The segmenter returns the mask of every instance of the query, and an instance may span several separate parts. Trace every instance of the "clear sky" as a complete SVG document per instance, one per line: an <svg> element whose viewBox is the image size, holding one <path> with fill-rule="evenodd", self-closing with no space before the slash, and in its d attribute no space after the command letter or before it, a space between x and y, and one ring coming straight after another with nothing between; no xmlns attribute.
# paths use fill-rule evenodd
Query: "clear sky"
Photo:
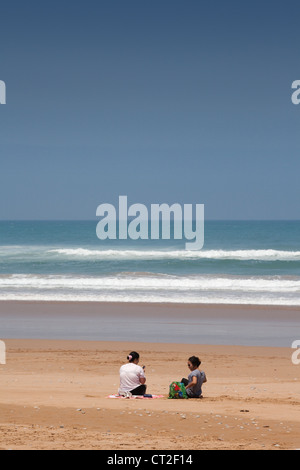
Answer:
<svg viewBox="0 0 300 470"><path fill-rule="evenodd" d="M300 79L300 0L275 1L203 0L84 0L21 1L12 0L1 3L0 53L0 77L7 85L7 105L0 105L0 219L93 219L100 203L117 203L118 195L127 195L130 203L204 203L208 219L299 219L300 131L300 107L291 103L291 82Z"/></svg>

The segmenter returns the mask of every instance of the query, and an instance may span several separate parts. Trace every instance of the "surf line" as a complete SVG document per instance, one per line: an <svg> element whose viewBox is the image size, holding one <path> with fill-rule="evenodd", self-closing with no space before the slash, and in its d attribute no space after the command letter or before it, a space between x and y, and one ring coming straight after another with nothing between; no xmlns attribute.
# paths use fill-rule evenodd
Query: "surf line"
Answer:
<svg viewBox="0 0 300 470"><path fill-rule="evenodd" d="M0 104L6 104L6 85L4 81L0 80Z"/></svg>
<svg viewBox="0 0 300 470"><path fill-rule="evenodd" d="M185 239L189 241L185 245L186 250L198 251L202 249L204 245L204 204L195 204L195 219L193 204L182 204L175 203L171 206L167 204L151 204L151 208L149 212L146 205L137 203L128 207L128 196L119 196L119 204L118 211L113 204L103 204L99 205L96 212L96 216L101 218L96 228L97 237L101 240L127 240L128 238L132 240L170 240L172 232L174 240L181 240Z"/></svg>

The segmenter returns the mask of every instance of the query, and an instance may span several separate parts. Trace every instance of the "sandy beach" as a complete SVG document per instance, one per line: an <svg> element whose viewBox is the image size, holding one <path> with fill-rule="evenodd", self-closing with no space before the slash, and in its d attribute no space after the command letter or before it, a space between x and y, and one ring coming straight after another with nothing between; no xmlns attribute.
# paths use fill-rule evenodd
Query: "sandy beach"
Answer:
<svg viewBox="0 0 300 470"><path fill-rule="evenodd" d="M1 2L0 126L0 450L102 450L99 463L138 466L145 464L202 465L201 450L300 450L300 222L299 173L300 71L295 62L298 55L300 2L264 2L220 1L144 1L40 2L30 1ZM151 451L158 456L196 452L194 460L151 461ZM197 399L169 399L170 387L174 381L186 388L171 390ZM117 451L140 456L146 450L145 459L118 461Z"/></svg>
<svg viewBox="0 0 300 470"><path fill-rule="evenodd" d="M6 339L7 353L7 364L0 367L0 413L1 449L87 449L128 450L153 449L164 450L229 449L295 449L300 447L300 387L299 368L291 363L291 348L255 347L150 343L41 340ZM127 354L133 348L141 353L141 363L146 365L148 393L164 394L165 398L154 400L135 400L107 399L108 395L117 392L120 366L125 362ZM187 358L194 354L199 355L208 378L202 400L167 400L169 382L187 375Z"/></svg>

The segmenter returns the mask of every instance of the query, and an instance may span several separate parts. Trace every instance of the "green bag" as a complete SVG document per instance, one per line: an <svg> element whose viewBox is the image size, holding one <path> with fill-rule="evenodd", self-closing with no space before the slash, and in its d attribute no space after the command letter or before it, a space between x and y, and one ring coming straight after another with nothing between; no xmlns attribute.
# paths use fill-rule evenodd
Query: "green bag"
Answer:
<svg viewBox="0 0 300 470"><path fill-rule="evenodd" d="M172 382L169 388L169 399L188 399L188 396L186 392L186 389L183 383L179 382Z"/></svg>

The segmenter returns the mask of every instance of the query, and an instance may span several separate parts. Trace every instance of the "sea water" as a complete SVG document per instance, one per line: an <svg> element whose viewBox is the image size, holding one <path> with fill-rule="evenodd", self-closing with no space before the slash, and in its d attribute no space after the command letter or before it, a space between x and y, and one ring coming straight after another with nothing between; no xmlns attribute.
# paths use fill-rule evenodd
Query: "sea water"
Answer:
<svg viewBox="0 0 300 470"><path fill-rule="evenodd" d="M7 222L1 221L0 226L0 300L78 301L187 303L196 304L236 304L300 306L300 221L205 221L205 247L199 252L185 250L184 241L173 240L163 241L144 240L100 241L96 234L97 221L55 222Z"/></svg>

